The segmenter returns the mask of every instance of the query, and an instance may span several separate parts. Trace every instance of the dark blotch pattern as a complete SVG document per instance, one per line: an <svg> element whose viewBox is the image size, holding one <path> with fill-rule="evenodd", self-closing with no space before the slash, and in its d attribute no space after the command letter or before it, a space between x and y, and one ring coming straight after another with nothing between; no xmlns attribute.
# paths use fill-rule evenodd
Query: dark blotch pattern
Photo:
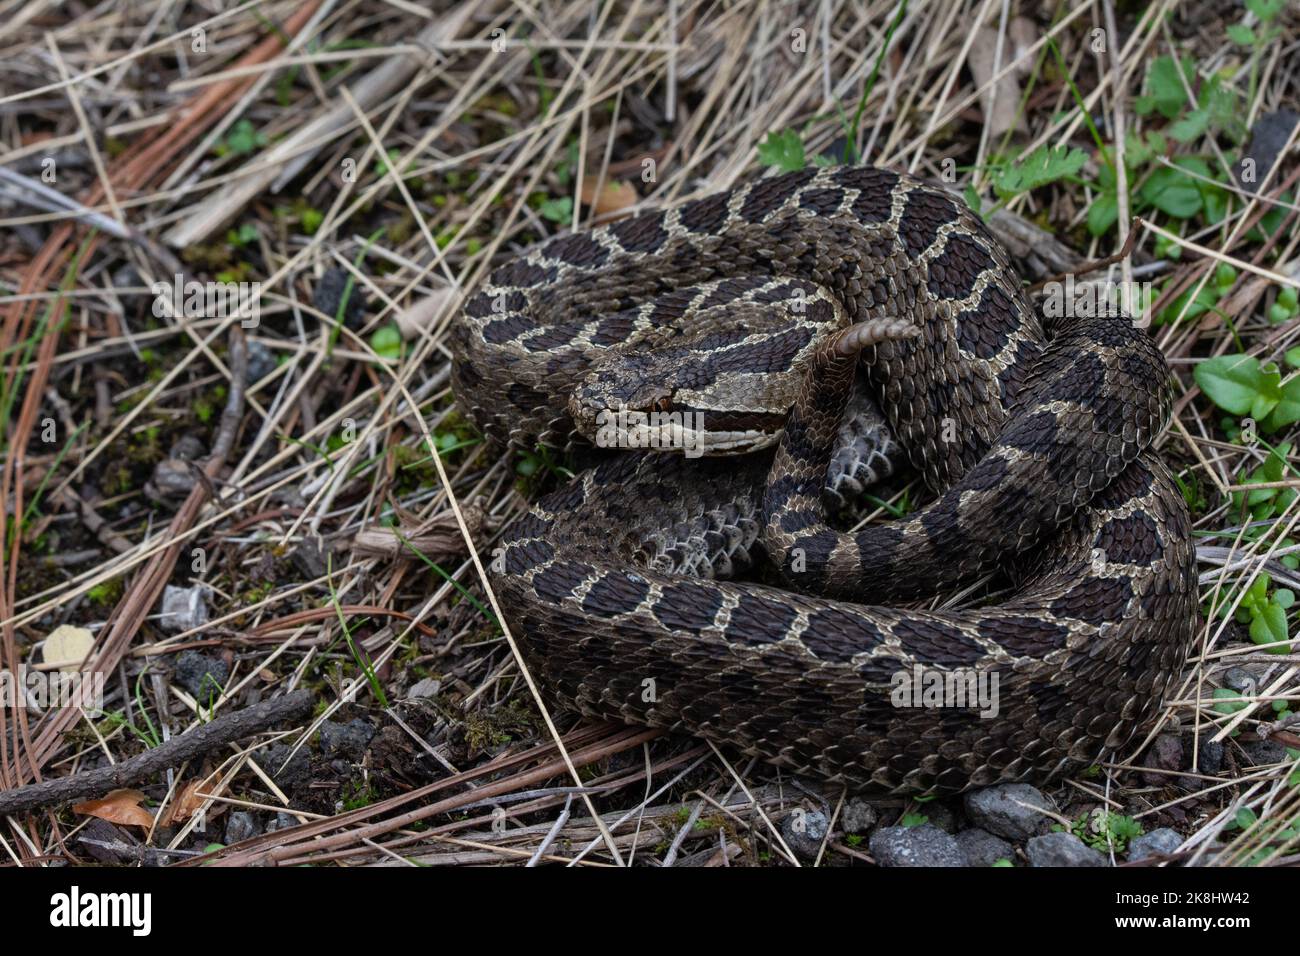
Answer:
<svg viewBox="0 0 1300 956"><path fill-rule="evenodd" d="M941 227L955 219L957 214L956 202L945 194L927 190L914 190L908 194L898 229L900 239L909 254L914 257L918 256L932 245Z"/></svg>
<svg viewBox="0 0 1300 956"><path fill-rule="evenodd" d="M788 629L797 616L797 609L786 599L779 600L759 593L746 593L741 596L738 605L732 610L728 630L731 637L752 646L778 642L787 636Z"/></svg>
<svg viewBox="0 0 1300 956"><path fill-rule="evenodd" d="M666 628L676 631L698 632L713 626L718 611L723 603L722 592L715 588L711 588L691 581L663 587L660 599L651 607L651 613Z"/></svg>
<svg viewBox="0 0 1300 956"><path fill-rule="evenodd" d="M532 580L533 588L538 597L545 601L556 603L573 596L574 591L593 570L592 566L584 563L567 561L557 563L537 573Z"/></svg>
<svg viewBox="0 0 1300 956"><path fill-rule="evenodd" d="M524 288L530 288L553 281L558 276L555 266L544 266L531 263L524 259L518 259L492 272L491 283L497 286L512 286Z"/></svg>
<svg viewBox="0 0 1300 956"><path fill-rule="evenodd" d="M752 184L739 213L741 219L749 223L760 223L766 216L779 209L797 192L816 175L816 168L809 168L783 175L760 180Z"/></svg>
<svg viewBox="0 0 1300 956"><path fill-rule="evenodd" d="M679 223L686 229L696 233L716 233L727 217L727 207L731 193L725 192L689 204L682 208Z"/></svg>
<svg viewBox="0 0 1300 956"><path fill-rule="evenodd" d="M844 199L844 191L840 189L826 188L808 189L800 197L799 208L810 211L820 216L830 216L838 210Z"/></svg>
<svg viewBox="0 0 1300 956"><path fill-rule="evenodd" d="M981 296L979 302L973 309L957 314L956 319L958 345L965 352L984 360L992 359L1006 347L1014 325L1007 317L1017 315L1016 306L1004 290L996 286L987 286Z"/></svg>
<svg viewBox="0 0 1300 956"><path fill-rule="evenodd" d="M627 252L644 253L656 251L668 240L668 235L663 226L665 213L658 213L639 216L618 222L609 227L609 232Z"/></svg>
<svg viewBox="0 0 1300 956"><path fill-rule="evenodd" d="M560 260L574 266L590 268L598 267L604 264L608 258L609 254L607 249L586 233L576 233L555 239L547 243L543 250L547 257Z"/></svg>
<svg viewBox="0 0 1300 956"><path fill-rule="evenodd" d="M834 608L826 608L809 615L809 624L802 636L802 642L820 660L837 663L848 663L856 655L870 651L884 642L884 636L874 624L858 615Z"/></svg>
<svg viewBox="0 0 1300 956"><path fill-rule="evenodd" d="M1162 557L1164 552L1155 522L1149 515L1139 512L1122 518L1114 518L1106 522L1097 540L1097 546L1105 552L1107 560L1142 565L1148 565Z"/></svg>
<svg viewBox="0 0 1300 956"><path fill-rule="evenodd" d="M649 592L649 585L645 578L633 572L616 570L605 574L591 586L583 600L583 609L594 615L607 618L628 613L636 609Z"/></svg>
<svg viewBox="0 0 1300 956"><path fill-rule="evenodd" d="M970 666L979 661L985 654L980 645L953 626L926 619L908 620L904 619L895 625L894 631L905 651L916 657L942 665Z"/></svg>
<svg viewBox="0 0 1300 956"><path fill-rule="evenodd" d="M977 279L982 273L995 266L992 256L971 237L958 233L949 236L942 252L929 263L927 285L930 293L940 298L963 299L973 292Z"/></svg>

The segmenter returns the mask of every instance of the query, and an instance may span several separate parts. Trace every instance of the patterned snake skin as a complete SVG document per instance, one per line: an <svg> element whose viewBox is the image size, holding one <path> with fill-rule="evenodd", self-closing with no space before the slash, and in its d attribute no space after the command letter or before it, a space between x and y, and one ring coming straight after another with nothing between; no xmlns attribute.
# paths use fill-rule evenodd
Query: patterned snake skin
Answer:
<svg viewBox="0 0 1300 956"><path fill-rule="evenodd" d="M494 272L456 327L453 383L460 407L489 435L524 446L599 443L602 408L661 413L659 422L626 433L702 451L702 459L661 452L613 452L507 528L492 561L493 587L536 676L554 697L586 714L686 732L787 768L860 788L933 793L1051 776L1124 745L1152 714L1185 661L1197 624L1194 560L1186 504L1150 446L1167 419L1167 366L1145 334L1124 317L1076 318L1046 334L1003 250L962 203L941 190L888 170L861 167L803 171L759 180L671 210L556 239ZM827 485L851 488L887 472L896 442L938 498L908 516L847 533L829 527L824 508ZM991 600L953 609L927 597L950 596L992 570L1002 584ZM861 424L864 405L879 407L888 429Z"/></svg>

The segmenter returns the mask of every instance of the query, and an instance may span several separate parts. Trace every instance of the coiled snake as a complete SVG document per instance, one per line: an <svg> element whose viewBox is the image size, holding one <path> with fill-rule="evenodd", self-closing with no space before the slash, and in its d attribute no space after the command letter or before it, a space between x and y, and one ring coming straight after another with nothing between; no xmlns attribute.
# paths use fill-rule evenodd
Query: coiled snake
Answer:
<svg viewBox="0 0 1300 956"><path fill-rule="evenodd" d="M1041 780L1124 745L1152 714L1186 659L1198 618L1187 506L1151 445L1168 417L1168 368L1146 334L1121 315L1071 318L1047 336L1004 251L960 200L906 175L872 167L840 167L770 176L674 209L555 239L494 272L455 326L453 382L459 405L487 434L524 446L581 444L674 445L688 453L618 451L541 501L504 531L492 565L499 602L539 681L557 699L589 715L687 732L788 768L859 788L946 793L1008 780ZM845 534L826 524L825 501L846 497L889 470L900 448L938 497L909 515ZM1010 580L991 600L964 607L890 607L953 593L991 570Z"/></svg>

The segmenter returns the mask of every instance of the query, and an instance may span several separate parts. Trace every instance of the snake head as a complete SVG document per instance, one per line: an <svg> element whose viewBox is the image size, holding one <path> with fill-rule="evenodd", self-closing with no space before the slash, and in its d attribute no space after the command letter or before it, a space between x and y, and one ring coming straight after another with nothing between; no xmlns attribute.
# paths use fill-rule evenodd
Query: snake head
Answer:
<svg viewBox="0 0 1300 956"><path fill-rule="evenodd" d="M566 404L577 432L598 447L655 450L683 453L688 457L742 453L774 444L784 420L784 411L770 415L752 408L754 403L726 388L702 388L691 379L692 371L663 354L641 353L614 357L594 365L572 391Z"/></svg>

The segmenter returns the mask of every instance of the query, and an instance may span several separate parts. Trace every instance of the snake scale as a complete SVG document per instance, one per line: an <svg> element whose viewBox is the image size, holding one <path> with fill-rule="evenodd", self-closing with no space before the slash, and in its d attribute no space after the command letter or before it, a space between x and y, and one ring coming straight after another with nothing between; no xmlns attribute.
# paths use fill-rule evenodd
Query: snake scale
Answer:
<svg viewBox="0 0 1300 956"><path fill-rule="evenodd" d="M1077 317L1045 329L1002 248L958 198L906 175L875 167L839 167L768 176L680 206L553 239L494 271L455 324L452 382L459 406L486 434L521 447L600 445L602 412L636 412L620 433L629 445L694 447L702 457L659 451L613 451L505 528L492 562L494 591L534 674L553 698L588 715L688 733L798 772L863 789L937 794L1008 781L1042 781L1124 745L1153 714L1187 658L1198 615L1187 506L1151 444L1168 419L1168 367L1149 337L1124 316ZM844 533L828 523L827 503L880 477L905 456L936 496L909 514ZM966 593L967 606L943 601L992 571L999 590Z"/></svg>

